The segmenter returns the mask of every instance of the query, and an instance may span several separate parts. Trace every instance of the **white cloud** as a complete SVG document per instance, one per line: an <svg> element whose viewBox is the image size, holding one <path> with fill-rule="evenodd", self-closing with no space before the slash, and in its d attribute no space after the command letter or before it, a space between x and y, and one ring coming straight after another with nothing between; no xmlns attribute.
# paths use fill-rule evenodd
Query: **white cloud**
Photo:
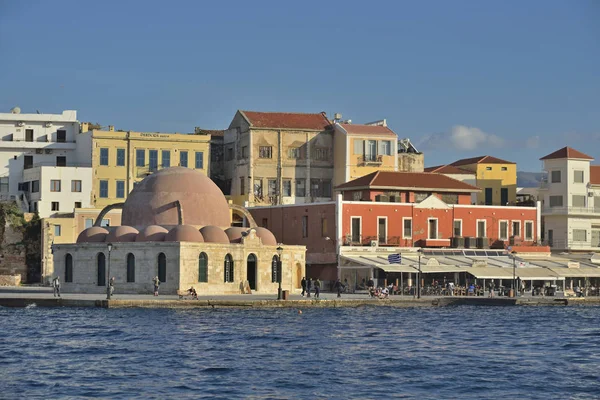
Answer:
<svg viewBox="0 0 600 400"><path fill-rule="evenodd" d="M500 137L491 133L487 133L478 128L461 125L455 125L449 133L441 133L428 135L421 140L417 148L430 149L442 148L463 151L469 151L481 148L496 148L504 146L504 140Z"/></svg>
<svg viewBox="0 0 600 400"><path fill-rule="evenodd" d="M541 140L540 136L534 136L529 138L528 138L525 143L527 148L532 149L536 149L540 147Z"/></svg>

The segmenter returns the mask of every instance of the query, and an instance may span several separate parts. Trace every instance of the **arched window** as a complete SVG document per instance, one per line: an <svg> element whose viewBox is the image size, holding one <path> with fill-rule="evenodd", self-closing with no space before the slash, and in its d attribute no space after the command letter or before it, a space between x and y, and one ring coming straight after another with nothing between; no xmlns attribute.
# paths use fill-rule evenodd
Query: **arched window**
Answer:
<svg viewBox="0 0 600 400"><path fill-rule="evenodd" d="M97 258L97 285L100 286L106 286L106 258L104 254L105 253L98 253Z"/></svg>
<svg viewBox="0 0 600 400"><path fill-rule="evenodd" d="M199 256L199 269L198 282L208 282L208 256L203 251Z"/></svg>
<svg viewBox="0 0 600 400"><path fill-rule="evenodd" d="M135 256L131 253L130 252L127 256L127 282L135 282Z"/></svg>
<svg viewBox="0 0 600 400"><path fill-rule="evenodd" d="M65 277L64 281L67 282L72 282L73 280L73 262L72 255L68 253L67 252L65 259Z"/></svg>
<svg viewBox="0 0 600 400"><path fill-rule="evenodd" d="M160 282L166 282L166 257L164 253L160 253L158 257L158 275Z"/></svg>
<svg viewBox="0 0 600 400"><path fill-rule="evenodd" d="M234 282L234 263L231 255L227 254L224 261L224 282Z"/></svg>
<svg viewBox="0 0 600 400"><path fill-rule="evenodd" d="M272 282L278 282L278 265L279 257L276 255L274 255L272 259L272 264L271 268L272 272Z"/></svg>

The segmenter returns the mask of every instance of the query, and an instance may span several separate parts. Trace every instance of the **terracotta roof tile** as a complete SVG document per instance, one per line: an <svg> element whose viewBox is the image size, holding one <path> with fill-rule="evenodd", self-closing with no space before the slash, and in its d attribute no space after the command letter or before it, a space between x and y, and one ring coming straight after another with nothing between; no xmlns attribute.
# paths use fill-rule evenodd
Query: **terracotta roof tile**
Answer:
<svg viewBox="0 0 600 400"><path fill-rule="evenodd" d="M594 166L590 166L590 183L593 185L600 185L600 165L596 166L595 164Z"/></svg>
<svg viewBox="0 0 600 400"><path fill-rule="evenodd" d="M443 174L475 174L471 171L470 171L456 167L452 165L441 165L437 166L424 168L424 172L431 172Z"/></svg>
<svg viewBox="0 0 600 400"><path fill-rule="evenodd" d="M434 173L399 172L383 171L377 171L372 173L343 184L336 187L336 189L346 190L350 190L363 187L384 187L392 189L416 189L431 190L440 189L445 191L462 192L473 192L480 191L479 188L451 178L445 175Z"/></svg>
<svg viewBox="0 0 600 400"><path fill-rule="evenodd" d="M392 130L385 126L372 125L350 124L338 124L345 129L348 134L352 134L367 135L371 134L376 135L388 135L396 137L398 136Z"/></svg>
<svg viewBox="0 0 600 400"><path fill-rule="evenodd" d="M570 147L564 147L552 153L540 158L540 160L557 159L565 159L563 158L572 159L582 159L593 160L593 157L591 157Z"/></svg>
<svg viewBox="0 0 600 400"><path fill-rule="evenodd" d="M449 165L458 166L483 163L486 164L516 164L516 163L504 160L491 156L481 156L477 157L469 158L459 160Z"/></svg>
<svg viewBox="0 0 600 400"><path fill-rule="evenodd" d="M316 113L312 114L306 113L267 112L244 111L240 111L250 123L252 128L271 128L288 129L325 130L331 126L331 122L326 117L323 113Z"/></svg>

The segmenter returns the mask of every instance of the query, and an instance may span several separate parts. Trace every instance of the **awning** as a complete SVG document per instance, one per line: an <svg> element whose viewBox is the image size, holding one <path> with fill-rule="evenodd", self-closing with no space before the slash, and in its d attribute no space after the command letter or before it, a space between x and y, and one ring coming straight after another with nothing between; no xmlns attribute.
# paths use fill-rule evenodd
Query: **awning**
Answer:
<svg viewBox="0 0 600 400"><path fill-rule="evenodd" d="M376 256L371 256L345 255L340 257L345 261L353 263L362 266L372 268L379 268L387 272L392 272L399 273L403 272L410 273L416 273L418 270L410 265L398 264L389 264L386 259ZM341 268L352 268L352 266L341 266Z"/></svg>
<svg viewBox="0 0 600 400"><path fill-rule="evenodd" d="M495 267L473 267L466 269L468 273L479 279L512 279L513 275L512 273L512 269L507 268Z"/></svg>
<svg viewBox="0 0 600 400"><path fill-rule="evenodd" d="M469 269L469 267L459 267L452 265L437 265L433 266L421 265L421 272L424 273L446 273L463 272ZM417 268L418 270L418 265Z"/></svg>
<svg viewBox="0 0 600 400"><path fill-rule="evenodd" d="M577 277L600 277L600 268L583 267L577 268L563 268L557 267L555 268L549 268L554 272L560 277L566 278Z"/></svg>
<svg viewBox="0 0 600 400"><path fill-rule="evenodd" d="M549 269L545 268L530 268L524 267L526 268L516 268L516 276L522 279L527 280L560 280L565 279L560 277L556 273Z"/></svg>

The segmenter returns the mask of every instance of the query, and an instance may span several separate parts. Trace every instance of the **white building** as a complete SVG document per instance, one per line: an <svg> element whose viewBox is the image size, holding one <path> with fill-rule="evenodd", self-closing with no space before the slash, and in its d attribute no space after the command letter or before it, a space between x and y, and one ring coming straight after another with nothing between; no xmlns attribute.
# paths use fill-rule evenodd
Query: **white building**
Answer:
<svg viewBox="0 0 600 400"><path fill-rule="evenodd" d="M19 108L15 107L8 113L0 113L0 201L16 201L24 211L34 212L36 205L40 211L47 205L38 204L29 204L33 196L38 199L34 202L39 202L43 197L43 192L30 192L32 184L34 176L64 176L70 179L83 181L91 176L91 172L85 172L82 178L75 178L74 173L82 172L81 168L76 168L69 171L45 173L41 170L27 174L28 180L24 176L24 171L41 167L55 167L54 169L77 167L91 167L91 145L84 143L77 143L77 137L80 127L75 110L67 110L59 114L21 114ZM70 212L76 201L74 196L67 196L72 198L70 209L66 207L60 211ZM40 181L37 185L41 189L47 184ZM89 204L89 200L80 199L82 203ZM52 199L48 205L50 209ZM61 192L65 190L61 186Z"/></svg>
<svg viewBox="0 0 600 400"><path fill-rule="evenodd" d="M548 174L547 182L543 182L540 192L540 196L543 200L542 216L544 221L544 238L554 249L567 250L600 250L600 166L594 166L590 165L593 158L572 148L566 147L541 158L544 164L543 168Z"/></svg>

